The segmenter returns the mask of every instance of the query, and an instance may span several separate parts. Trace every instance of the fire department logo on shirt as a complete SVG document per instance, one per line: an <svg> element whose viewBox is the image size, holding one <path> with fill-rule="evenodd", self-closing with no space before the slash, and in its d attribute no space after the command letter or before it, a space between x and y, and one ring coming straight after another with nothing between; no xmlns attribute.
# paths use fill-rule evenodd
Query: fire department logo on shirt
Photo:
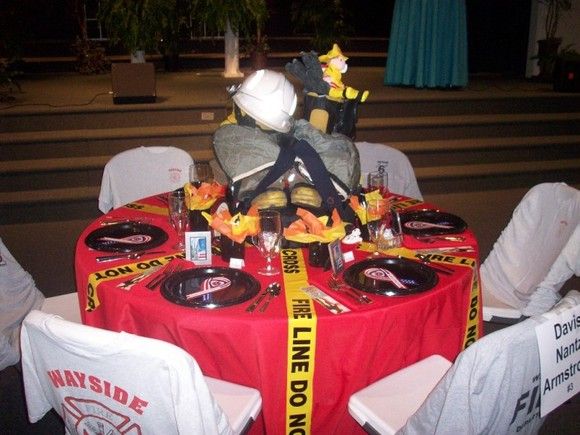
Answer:
<svg viewBox="0 0 580 435"><path fill-rule="evenodd" d="M140 425L131 421L130 417L120 413L104 405L97 401L66 396L62 404L63 410L63 416L65 423L68 427L74 427L77 434L88 435L141 435L142 431Z"/></svg>
<svg viewBox="0 0 580 435"><path fill-rule="evenodd" d="M178 183L181 182L182 178L182 170L178 168L169 168L169 178L170 182L174 183Z"/></svg>

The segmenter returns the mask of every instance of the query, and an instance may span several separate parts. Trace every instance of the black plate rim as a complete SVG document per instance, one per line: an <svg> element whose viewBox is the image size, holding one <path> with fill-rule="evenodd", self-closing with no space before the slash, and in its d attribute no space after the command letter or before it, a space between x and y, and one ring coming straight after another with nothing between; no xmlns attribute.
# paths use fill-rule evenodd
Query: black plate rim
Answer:
<svg viewBox="0 0 580 435"><path fill-rule="evenodd" d="M452 213L440 211L441 210L413 210L400 213L402 224L402 230L404 234L415 236L423 236L427 237L432 236L450 234L459 234L465 232L468 227L467 223L460 217ZM448 229L442 228L436 228L416 230L406 228L403 222L407 219L413 219L409 216L417 216L426 215L426 214L446 216L450 217L459 222L460 226Z"/></svg>
<svg viewBox="0 0 580 435"><path fill-rule="evenodd" d="M378 259L372 258L365 259L348 267L343 273L343 279L348 285L356 289L367 293L392 297L400 297L411 296L428 291L436 287L439 281L439 278L436 272L428 266L403 257L383 257ZM393 290L375 291L361 286L350 277L354 270L364 269L367 265L381 263L385 263L386 262L396 262L405 263L412 267L414 267L431 276L431 279L424 284L413 289L405 293Z"/></svg>
<svg viewBox="0 0 580 435"><path fill-rule="evenodd" d="M167 233L160 227L152 224L136 221L127 221L108 225L96 229L90 232L85 238L85 245L92 249L103 252L110 252L129 253L152 249L161 245L167 241L169 237ZM152 241L132 247L125 247L118 245L112 245L108 247L104 247L90 240L92 238L101 237L104 235L97 235L101 232L105 232L112 229L123 227L126 226L146 228L158 234Z"/></svg>
<svg viewBox="0 0 580 435"><path fill-rule="evenodd" d="M200 267L179 271L169 276L163 283L161 287L161 294L167 300L178 305L191 308L202 309L214 309L228 307L241 304L254 297L259 293L261 286L258 280L249 273L239 269L219 266L209 266L207 267ZM202 274L204 273L216 276L227 276L226 274L242 275L249 281L253 288L248 291L249 296L235 299L230 303L218 305L206 306L192 303L186 300L175 297L174 292L170 289L182 279L189 279L197 274Z"/></svg>

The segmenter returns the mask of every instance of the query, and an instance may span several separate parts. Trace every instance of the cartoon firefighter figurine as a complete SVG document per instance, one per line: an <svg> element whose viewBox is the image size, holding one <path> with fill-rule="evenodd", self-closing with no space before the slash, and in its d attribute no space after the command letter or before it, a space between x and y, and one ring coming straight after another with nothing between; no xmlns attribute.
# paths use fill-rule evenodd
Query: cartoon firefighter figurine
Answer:
<svg viewBox="0 0 580 435"><path fill-rule="evenodd" d="M330 97L338 100L343 99L351 99L349 100L359 99L362 103L366 100L369 94L369 90L360 91L344 84L342 81L342 74L346 73L348 67L347 62L348 58L342 52L339 46L335 43L330 51L325 54L318 56L320 61L323 73L323 80L329 84L330 88L328 94Z"/></svg>

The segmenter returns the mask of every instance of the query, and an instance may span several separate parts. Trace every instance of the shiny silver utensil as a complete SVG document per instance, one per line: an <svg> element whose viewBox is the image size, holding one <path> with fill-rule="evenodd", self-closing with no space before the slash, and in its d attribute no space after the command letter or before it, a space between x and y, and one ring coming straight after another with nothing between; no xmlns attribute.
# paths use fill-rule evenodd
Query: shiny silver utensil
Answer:
<svg viewBox="0 0 580 435"><path fill-rule="evenodd" d="M369 304L373 302L369 297L361 293L357 290L349 286L343 282L336 276L332 275L329 279L328 284L331 289L337 291L341 292L351 297L361 304Z"/></svg>
<svg viewBox="0 0 580 435"><path fill-rule="evenodd" d="M268 289L269 296L268 298L260 308L259 312L264 312L267 308L272 300L279 295L281 291L281 287L279 283L275 283L270 287Z"/></svg>
<svg viewBox="0 0 580 435"><path fill-rule="evenodd" d="M428 256L421 254L416 254L416 257L423 263L427 265L436 271L442 273L450 275L454 273L454 270L450 268L443 265L437 263L433 263Z"/></svg>
<svg viewBox="0 0 580 435"><path fill-rule="evenodd" d="M271 287L275 285L277 283L273 283L269 284L266 288L253 303L246 308L247 313L248 312L253 312L262 301L269 293Z"/></svg>
<svg viewBox="0 0 580 435"><path fill-rule="evenodd" d="M150 290L154 290L158 286L170 275L179 271L183 269L183 265L174 264L172 260L166 267L163 272L150 281L145 287Z"/></svg>
<svg viewBox="0 0 580 435"><path fill-rule="evenodd" d="M119 254L102 256L96 257L96 262L100 263L114 261L122 259L137 259L145 255L162 253L165 251L140 251L136 252L127 254Z"/></svg>
<svg viewBox="0 0 580 435"><path fill-rule="evenodd" d="M465 242L466 238L462 236L453 236L449 235L447 236L415 236L416 239L423 242L428 243L434 243L438 241Z"/></svg>

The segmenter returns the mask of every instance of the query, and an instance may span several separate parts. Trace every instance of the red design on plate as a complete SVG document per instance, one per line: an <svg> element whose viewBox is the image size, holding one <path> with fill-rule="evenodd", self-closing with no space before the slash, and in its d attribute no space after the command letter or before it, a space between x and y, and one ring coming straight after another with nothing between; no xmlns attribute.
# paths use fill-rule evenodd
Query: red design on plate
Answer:
<svg viewBox="0 0 580 435"><path fill-rule="evenodd" d="M453 228L453 225L438 224L420 221L409 221L404 224L404 226L410 229L418 230L432 228L440 228L449 229Z"/></svg>
<svg viewBox="0 0 580 435"><path fill-rule="evenodd" d="M369 268L364 271L364 275L369 278L376 280L388 282L392 282L397 288L404 289L408 289L397 277L394 273L387 269L379 268Z"/></svg>

